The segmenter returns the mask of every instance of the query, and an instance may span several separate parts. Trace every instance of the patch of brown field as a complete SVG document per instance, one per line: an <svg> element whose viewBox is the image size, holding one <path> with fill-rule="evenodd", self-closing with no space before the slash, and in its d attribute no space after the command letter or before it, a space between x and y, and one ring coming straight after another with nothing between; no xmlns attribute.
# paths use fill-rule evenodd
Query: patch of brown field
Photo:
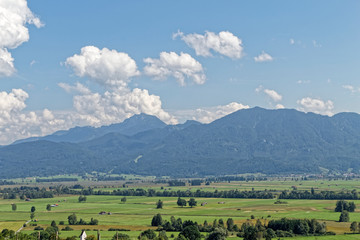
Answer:
<svg viewBox="0 0 360 240"><path fill-rule="evenodd" d="M146 226L142 226L124 225L73 225L69 227L73 228L75 230L89 229L94 230L94 229L99 230L106 230L106 232L109 228L122 229L127 229L133 231L143 231L149 229L157 230L157 227L153 227L145 225Z"/></svg>
<svg viewBox="0 0 360 240"><path fill-rule="evenodd" d="M350 232L350 222L343 222L327 221L323 221L325 222L326 222L327 227L327 231L332 231L336 233L337 234L344 234L346 232ZM323 222L322 221L318 221L321 222Z"/></svg>

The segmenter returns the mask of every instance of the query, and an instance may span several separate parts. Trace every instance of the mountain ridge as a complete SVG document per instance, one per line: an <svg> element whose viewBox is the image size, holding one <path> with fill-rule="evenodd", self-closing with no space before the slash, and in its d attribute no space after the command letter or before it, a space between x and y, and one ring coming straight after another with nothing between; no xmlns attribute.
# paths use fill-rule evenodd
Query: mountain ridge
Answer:
<svg viewBox="0 0 360 240"><path fill-rule="evenodd" d="M0 176L5 178L8 174L3 169L14 169L16 164L20 164L19 159L25 160L19 154L29 156L25 165L31 162L39 161L43 163L47 162L47 167L39 166L39 172L30 167L21 175L27 175L37 172L44 174L57 172L80 173L100 170L105 172L110 171L114 173L130 173L148 175L186 177L260 172L266 174L313 173L319 173L322 167L334 172L345 172L352 168L354 172L359 172L360 152L360 115L355 113L340 113L331 117L310 113L306 113L291 109L271 110L257 107L237 111L207 124L192 122L176 125L160 125L164 127L151 127L139 132L133 124L131 132L136 134L128 135L118 132L110 132L98 137L75 143L59 142L33 141L31 147L25 142L0 148ZM66 169L60 164L53 161L68 163Z"/></svg>

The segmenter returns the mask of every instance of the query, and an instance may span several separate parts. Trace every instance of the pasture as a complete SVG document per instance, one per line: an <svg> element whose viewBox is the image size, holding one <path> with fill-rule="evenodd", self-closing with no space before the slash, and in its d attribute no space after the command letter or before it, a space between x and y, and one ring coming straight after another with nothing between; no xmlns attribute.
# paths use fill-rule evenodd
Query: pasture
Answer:
<svg viewBox="0 0 360 240"><path fill-rule="evenodd" d="M53 219L57 224L60 230L68 225L67 216L75 213L79 221L80 217L88 223L92 217L99 221L99 225L72 225L73 231L60 231L60 237L65 238L69 236L79 236L82 229L88 229L87 234L96 236L99 229L102 239L111 239L115 232L107 230L111 228L131 230L122 232L134 238L138 236L140 232L150 228L157 229L151 226L151 218L159 212L165 220L169 220L171 216L185 220L191 220L202 224L205 220L212 223L216 218L226 220L231 217L238 226L247 221L254 222L259 218L263 223L273 219L287 218L316 219L327 224L327 230L335 232L337 236L307 237L297 237L293 239L359 239L360 235L354 234L343 235L350 232L349 228L352 221L360 222L360 200L354 201L358 208L354 213L350 213L350 222L344 223L337 223L340 213L334 212L336 200L285 200L287 204L273 204L277 199L250 199L218 198L196 198L197 206L193 208L187 207L177 207L177 197L150 197L128 196L125 204L121 202L122 196L97 196L93 195L87 196L86 202L78 203L78 196L70 195L63 195L45 199L34 199L27 201L16 199L0 199L0 229L6 228L14 230L18 230L24 223L30 219L30 210L33 205L36 209L33 223L44 228L48 227ZM175 191L180 190L188 190L195 191L199 189L206 191L239 189L240 190L260 190L269 189L281 191L290 190L295 186L298 190L309 190L313 187L316 191L325 190L337 191L359 189L359 184L358 180L347 181L343 180L331 181L290 181L269 180L271 181L261 181L214 183L210 185L175 187L169 187L164 184L156 184L152 182L141 181L127 184L129 188L133 187L150 188L157 190L170 189ZM111 182L102 185L103 190L113 191L124 183ZM34 232L34 227L29 224L21 231L25 233ZM156 209L156 203L160 198L163 202L163 209ZM47 204L58 204L57 208L53 206L50 212L46 210ZM17 210L13 212L11 206L14 202L17 206ZM231 239L239 239L235 234L228 237ZM34 186L44 186L49 184L42 185L34 182ZM112 214L99 215L102 211ZM64 221L65 225L59 225L59 221ZM169 237L173 233L167 232ZM201 206L204 202L208 203Z"/></svg>

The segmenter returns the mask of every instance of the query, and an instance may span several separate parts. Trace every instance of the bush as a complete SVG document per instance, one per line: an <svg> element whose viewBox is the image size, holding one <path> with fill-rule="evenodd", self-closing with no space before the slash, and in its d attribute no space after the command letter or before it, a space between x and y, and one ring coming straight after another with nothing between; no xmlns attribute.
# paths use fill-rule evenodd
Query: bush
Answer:
<svg viewBox="0 0 360 240"><path fill-rule="evenodd" d="M45 229L39 226L37 226L33 229L36 230L43 230Z"/></svg>
<svg viewBox="0 0 360 240"><path fill-rule="evenodd" d="M71 227L67 226L61 230L64 231L73 231L73 229Z"/></svg>

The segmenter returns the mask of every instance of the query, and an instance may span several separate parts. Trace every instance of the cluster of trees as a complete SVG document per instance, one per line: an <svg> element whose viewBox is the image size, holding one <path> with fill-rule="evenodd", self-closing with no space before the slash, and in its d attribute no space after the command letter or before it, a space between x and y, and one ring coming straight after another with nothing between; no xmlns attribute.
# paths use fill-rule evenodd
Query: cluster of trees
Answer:
<svg viewBox="0 0 360 240"><path fill-rule="evenodd" d="M205 232L209 233L206 239L209 240L214 240L225 239L229 232L237 232L237 236L245 239L245 240L266 238L264 239L270 239L278 237L292 237L298 235L316 235L316 236L328 234L334 234L330 232L327 232L325 223L321 223L314 219L288 219L284 218L279 220L270 220L267 225L258 219L255 224L248 222L242 224L240 228L235 224L232 218L228 218L226 222L221 219L212 221L214 223L209 223L206 221L202 224L188 220L182 221L183 219L172 216L169 221L163 219L160 213L153 217L151 224L153 226L157 226L159 231L166 231L171 232L175 231L180 233L178 240L180 236L184 231L188 227L192 225L191 232ZM189 239L194 239L193 237L189 238L187 234L182 234Z"/></svg>
<svg viewBox="0 0 360 240"><path fill-rule="evenodd" d="M350 227L350 231L352 231L354 233L359 232L360 234L360 223L358 223L355 221L351 223Z"/></svg>
<svg viewBox="0 0 360 240"><path fill-rule="evenodd" d="M79 202L86 202L87 198L86 196L79 196L78 201Z"/></svg>
<svg viewBox="0 0 360 240"><path fill-rule="evenodd" d="M197 229L201 232L211 232L215 230L217 228L222 228L228 231L239 231L238 227L234 222L232 218L228 218L226 223L222 220L224 219L214 220L212 224L205 221L202 225L197 223L190 220L186 220L183 222L181 218L177 218L177 219L173 216L171 216L170 221L164 220L163 219L161 215L162 214L156 214L152 219L151 224L152 226L156 226L158 227L158 231L165 231L174 232L172 231L180 232L184 230L187 226L196 226Z"/></svg>
<svg viewBox="0 0 360 240"><path fill-rule="evenodd" d="M175 186L185 186L186 184L186 182L177 180L171 180L166 183L168 183L170 187Z"/></svg>
<svg viewBox="0 0 360 240"><path fill-rule="evenodd" d="M207 177L206 182L222 182L227 181L225 182L236 181L266 181L269 179L266 177L256 177L252 175L250 176L245 177L243 176L224 176L208 178Z"/></svg>
<svg viewBox="0 0 360 240"><path fill-rule="evenodd" d="M0 180L0 185L13 185L16 183L14 181L2 180Z"/></svg>
<svg viewBox="0 0 360 240"><path fill-rule="evenodd" d="M52 191L48 191L44 188L34 187L20 186L22 187L9 188L5 188L0 190L0 194L1 193L3 198L6 199L16 199L18 195L21 199L29 198L33 199L42 198L53 198L54 195Z"/></svg>
<svg viewBox="0 0 360 240"><path fill-rule="evenodd" d="M271 192L266 190L262 191L243 191L235 190L221 191L215 190L214 192L198 190L194 192L188 190L184 191L179 190L177 191L171 191L167 190L161 191L156 191L153 189L148 189L148 190L137 188L139 189L119 189L112 192L101 191L101 190L94 192L95 195L109 195L132 196L146 196L153 197L151 196L166 197L193 197L216 198L243 198L266 199L270 199L274 198L274 194ZM82 190L81 194L87 195ZM79 192L76 193L79 194Z"/></svg>
<svg viewBox="0 0 360 240"><path fill-rule="evenodd" d="M184 200L186 199L181 199L180 196L177 201L177 205L181 207L183 207L187 205L188 202L188 204L191 208L197 205L197 201L193 198L192 199L191 197L189 201Z"/></svg>
<svg viewBox="0 0 360 240"><path fill-rule="evenodd" d="M42 178L38 178L37 177L36 182L40 183L43 182L71 182L78 181L78 178L46 178L40 179Z"/></svg>
<svg viewBox="0 0 360 240"><path fill-rule="evenodd" d="M72 213L74 214L68 216L68 224L71 225L98 225L98 220L93 218L91 218L90 222L87 222L80 218L79 222L78 220L77 222L77 217L75 213Z"/></svg>
<svg viewBox="0 0 360 240"><path fill-rule="evenodd" d="M281 199L317 199L338 200L345 199L350 200L357 200L359 199L358 194L355 189L350 192L346 192L340 191L342 192L327 191L315 192L313 188L312 188L310 192L306 190L307 191L302 191L294 190L290 192L288 191L284 191L280 194L278 198Z"/></svg>
<svg viewBox="0 0 360 240"><path fill-rule="evenodd" d="M341 212L345 210L346 211L350 212L354 212L356 208L356 206L354 202L348 202L344 200L340 200L336 202L335 212Z"/></svg>

